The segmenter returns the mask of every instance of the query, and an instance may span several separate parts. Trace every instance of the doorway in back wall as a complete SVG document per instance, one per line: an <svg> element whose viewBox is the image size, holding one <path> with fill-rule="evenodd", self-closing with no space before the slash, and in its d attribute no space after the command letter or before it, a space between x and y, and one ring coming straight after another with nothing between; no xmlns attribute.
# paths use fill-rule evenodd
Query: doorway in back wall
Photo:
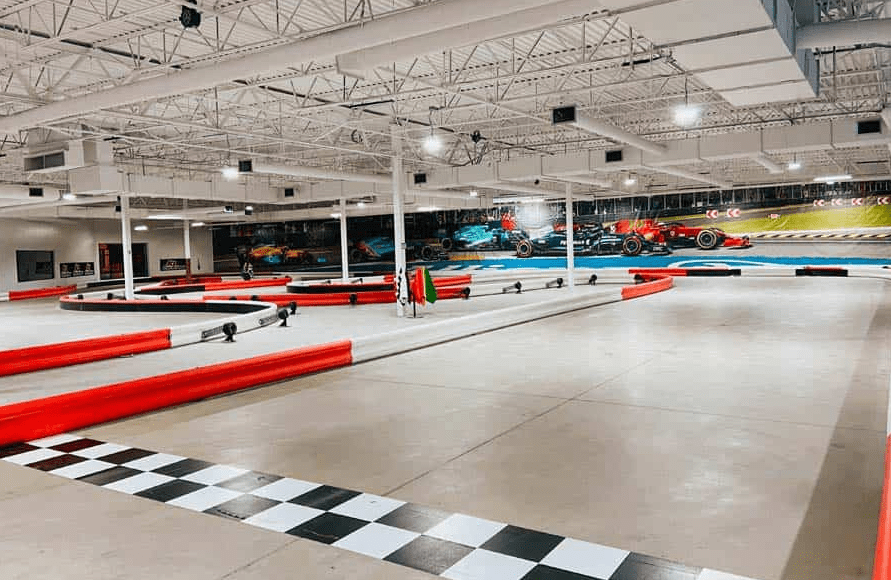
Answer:
<svg viewBox="0 0 891 580"><path fill-rule="evenodd" d="M99 260L100 280L121 279L124 277L123 265L123 248L122 244L109 243L98 243L99 255ZM136 278L148 276L148 264L147 243L132 243L133 261L133 273Z"/></svg>

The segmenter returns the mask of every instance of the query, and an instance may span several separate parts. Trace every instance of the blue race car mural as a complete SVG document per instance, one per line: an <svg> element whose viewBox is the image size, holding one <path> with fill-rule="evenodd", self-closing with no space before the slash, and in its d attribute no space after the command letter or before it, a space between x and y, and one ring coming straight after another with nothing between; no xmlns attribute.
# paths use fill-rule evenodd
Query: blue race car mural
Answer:
<svg viewBox="0 0 891 580"><path fill-rule="evenodd" d="M635 256L644 252L663 255L672 253L667 245L649 241L636 234L617 234L604 231L600 224L591 224L574 231L573 248L574 255L594 255L617 254ZM535 255L566 255L566 233L564 229L560 231L551 231L537 238L519 240L516 246L516 255L521 258L526 258Z"/></svg>
<svg viewBox="0 0 891 580"><path fill-rule="evenodd" d="M459 250L470 249L482 250L487 249L497 250L502 249L514 249L517 243L527 237L524 231L517 229L506 229L502 227L502 222L493 220L485 224L463 226L453 234L451 241L454 248Z"/></svg>

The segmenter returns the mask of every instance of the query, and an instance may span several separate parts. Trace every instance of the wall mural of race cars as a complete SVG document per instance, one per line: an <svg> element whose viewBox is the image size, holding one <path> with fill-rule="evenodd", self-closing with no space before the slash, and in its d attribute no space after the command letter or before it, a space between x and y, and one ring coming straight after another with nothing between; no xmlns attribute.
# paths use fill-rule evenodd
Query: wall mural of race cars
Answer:
<svg viewBox="0 0 891 580"><path fill-rule="evenodd" d="M619 254L634 256L644 253L662 255L671 253L670 247L663 242L654 241L632 231L617 233L611 228L606 229L597 221L583 224L575 224L573 228L573 255L600 255ZM565 223L561 225L555 225L554 229L537 237L522 239L516 244L516 255L522 259L536 255L548 256L565 255L567 242Z"/></svg>
<svg viewBox="0 0 891 580"><path fill-rule="evenodd" d="M679 222L671 222L665 223L649 219L645 220L620 220L613 225L613 229L617 233L627 234L632 232L651 242L668 245L671 249L680 248L697 248L705 250L711 250L719 247L738 248L750 248L751 244L748 236L736 236L728 234L719 228L709 227L698 227L688 226Z"/></svg>
<svg viewBox="0 0 891 580"><path fill-rule="evenodd" d="M447 211L406 215L407 255L408 260L429 262L449 259L453 253L509 252L521 258L564 255L566 250L566 234L564 206L554 203L469 211ZM326 265L340 263L339 220L317 220L313 222L290 222L282 224L247 224L214 229L215 270L220 271L244 267L248 263L259 269L298 269L317 264ZM574 216L574 252L579 255L659 255L683 248L747 248L751 245L746 235L736 236L706 224L694 226L678 222L662 222L654 218L602 221L602 216L593 214ZM392 216L358 216L350 219L347 227L349 237L348 258L351 263L394 261L395 246L392 236ZM468 254L455 256L466 259Z"/></svg>

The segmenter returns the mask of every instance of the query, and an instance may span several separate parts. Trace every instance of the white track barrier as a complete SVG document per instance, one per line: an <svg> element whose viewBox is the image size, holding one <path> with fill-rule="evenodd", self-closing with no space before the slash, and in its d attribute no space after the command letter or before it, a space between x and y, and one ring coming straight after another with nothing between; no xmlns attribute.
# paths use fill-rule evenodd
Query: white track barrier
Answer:
<svg viewBox="0 0 891 580"><path fill-rule="evenodd" d="M223 336L222 326L229 321L236 324L238 334L272 325L279 321L278 314L279 307L271 303L261 302L239 301L239 304L255 304L266 308L245 314L232 314L213 321L206 321L171 327L170 332L171 348L211 340ZM225 303L228 301L206 301L210 303Z"/></svg>
<svg viewBox="0 0 891 580"><path fill-rule="evenodd" d="M466 337L577 310L622 301L622 288L611 288L585 294L557 298L534 304L525 304L433 323L414 328L407 328L395 331L352 339L352 354L354 364Z"/></svg>

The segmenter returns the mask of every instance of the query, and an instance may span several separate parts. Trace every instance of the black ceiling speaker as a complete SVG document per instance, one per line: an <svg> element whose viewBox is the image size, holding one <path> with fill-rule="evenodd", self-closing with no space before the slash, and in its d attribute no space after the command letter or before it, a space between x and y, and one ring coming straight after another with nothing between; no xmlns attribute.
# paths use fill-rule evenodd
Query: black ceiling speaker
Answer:
<svg viewBox="0 0 891 580"><path fill-rule="evenodd" d="M201 15L197 9L185 6L182 6L181 10L180 21L184 28L197 28L201 22ZM197 0L186 0L190 3L197 6Z"/></svg>
<svg viewBox="0 0 891 580"><path fill-rule="evenodd" d="M552 123L557 124L574 122L576 119L576 107L574 105L570 106L559 107L552 109Z"/></svg>

